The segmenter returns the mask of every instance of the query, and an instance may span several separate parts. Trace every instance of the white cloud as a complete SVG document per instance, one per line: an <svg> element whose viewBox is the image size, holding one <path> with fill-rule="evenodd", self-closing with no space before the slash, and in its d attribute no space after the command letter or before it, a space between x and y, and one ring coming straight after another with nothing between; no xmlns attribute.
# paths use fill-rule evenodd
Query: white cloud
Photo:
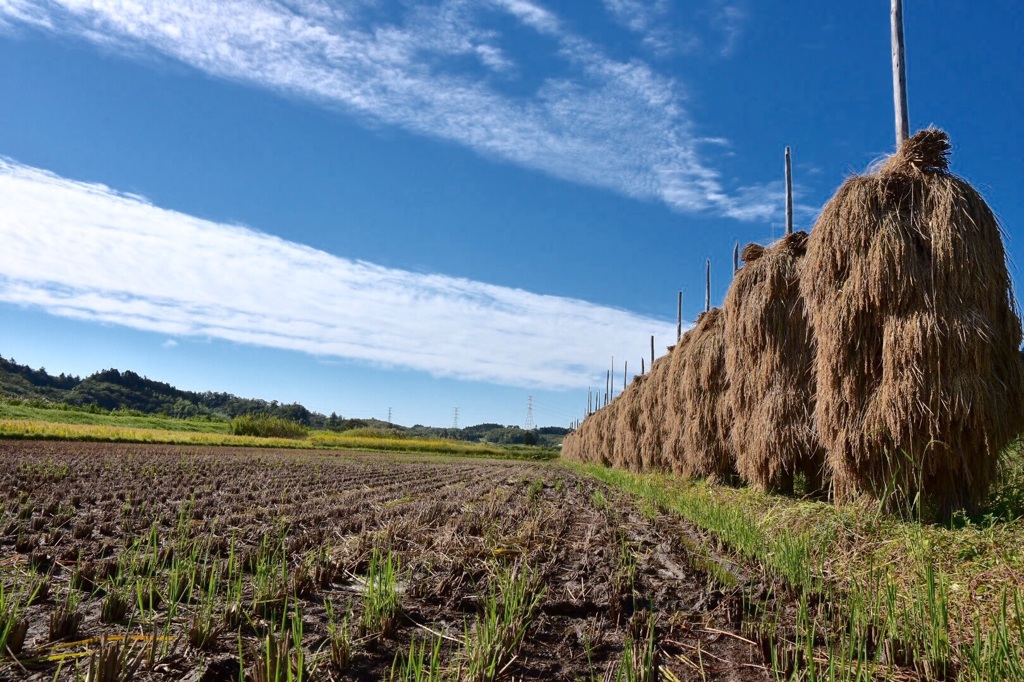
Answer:
<svg viewBox="0 0 1024 682"><path fill-rule="evenodd" d="M174 339L166 339L161 345L162 347L167 348L174 348L178 346L178 341Z"/></svg>
<svg viewBox="0 0 1024 682"><path fill-rule="evenodd" d="M603 0L605 9L616 23L639 36L643 46L658 57L667 57L676 54L712 53L727 58L735 51L746 19L746 14L740 6L729 0L700 0L683 3L666 0Z"/></svg>
<svg viewBox="0 0 1024 682"><path fill-rule="evenodd" d="M44 9L35 7L32 3L26 0L0 0L0 29L8 29L15 23L25 24L51 30L53 25L49 22L47 13Z"/></svg>
<svg viewBox="0 0 1024 682"><path fill-rule="evenodd" d="M325 0L153 0L144 3L119 0L0 0L0 21L82 39L129 54L164 55L212 75L309 99L363 118L461 144L482 154L573 182L607 189L641 199L662 201L678 211L761 217L762 211L736 206L747 197L723 186L718 173L700 152L701 142L684 105L686 94L679 83L640 60L621 61L608 57L599 45L570 31L553 12L531 0L442 0L438 3L351 2L339 8ZM550 52L517 61L517 42L510 30L511 21L536 31ZM739 13L732 6L713 0L724 30L733 31ZM529 71L533 89L512 94L509 86ZM643 4L633 0L607 0L623 12Z"/></svg>
<svg viewBox="0 0 1024 682"><path fill-rule="evenodd" d="M243 227L215 223L156 207L137 196L119 194L104 186L72 181L0 158L0 302L39 308L55 315L125 326L175 337L205 337L425 371L440 376L547 389L580 388L602 378L609 355L635 346L641 352L650 333L665 339L674 331L669 323L565 297L547 296L444 275L414 273L342 258Z"/></svg>
<svg viewBox="0 0 1024 682"><path fill-rule="evenodd" d="M746 18L746 14L741 7L733 3L722 0L716 0L716 10L712 18L712 25L724 36L720 52L721 56L730 56L735 50L739 41Z"/></svg>
<svg viewBox="0 0 1024 682"><path fill-rule="evenodd" d="M669 3L664 0L604 0L605 8L616 22L633 32L640 35L644 44L658 55L665 56L677 51L687 52L694 47L695 39L691 36L687 37L680 32L673 32L666 23L666 16L670 8Z"/></svg>
<svg viewBox="0 0 1024 682"><path fill-rule="evenodd" d="M495 5L502 7L526 25L542 33L557 34L560 30L559 21L552 13L537 4L523 0L493 0Z"/></svg>

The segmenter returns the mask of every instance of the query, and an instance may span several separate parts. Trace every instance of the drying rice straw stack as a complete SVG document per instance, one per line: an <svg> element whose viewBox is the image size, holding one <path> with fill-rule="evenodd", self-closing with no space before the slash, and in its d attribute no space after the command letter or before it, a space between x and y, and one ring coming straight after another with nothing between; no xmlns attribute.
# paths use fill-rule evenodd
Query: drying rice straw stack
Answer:
<svg viewBox="0 0 1024 682"><path fill-rule="evenodd" d="M725 363L725 322L722 310L716 308L700 316L694 328L687 333L688 338L683 352L681 394L682 398L681 439L684 474L693 477L707 477L712 480L722 482L732 479L735 466L729 435L732 414L726 395L728 384Z"/></svg>
<svg viewBox="0 0 1024 682"><path fill-rule="evenodd" d="M634 382L624 394L595 412L583 420L576 432L567 436L563 443L562 456L566 459L581 462L639 470L639 456L630 442L638 439L630 428L619 434L622 427L620 423L632 402L638 402L635 396L640 389L641 382ZM634 415L634 422L638 419Z"/></svg>
<svg viewBox="0 0 1024 682"><path fill-rule="evenodd" d="M617 437L617 431L618 413L620 408L618 400L613 400L595 415L598 419L594 442L591 446L598 455L600 463L606 466L614 466L615 448Z"/></svg>
<svg viewBox="0 0 1024 682"><path fill-rule="evenodd" d="M889 508L907 508L920 495L922 510L944 518L957 508L973 509L983 500L995 476L999 452L1022 428L1024 378L1019 353L1021 330L1007 270L1000 228L990 208L972 187L947 171L948 140L944 131L924 130L902 144L898 152L872 174L848 179L825 208L809 238L800 284L817 341L817 424L833 474L837 502L860 497L884 501Z"/></svg>
<svg viewBox="0 0 1024 682"><path fill-rule="evenodd" d="M566 459L583 463L598 464L609 464L601 461L600 439L600 422L602 421L601 410L585 418L577 430L573 433L567 436L563 443L561 456Z"/></svg>
<svg viewBox="0 0 1024 682"><path fill-rule="evenodd" d="M756 244L747 245L742 252L744 265L736 274L724 303L725 336L725 365L729 380L727 399L732 408L731 442L738 471L743 480L759 490L792 493L794 473L805 473L809 492L820 490L824 457L813 423L814 390L812 341L799 288L799 272L809 235L798 230L766 249Z"/></svg>
<svg viewBox="0 0 1024 682"><path fill-rule="evenodd" d="M664 472L671 470L662 456L662 450L667 382L672 356L662 356L655 360L649 373L644 377L640 398L641 411L639 424L640 428L639 451L644 471Z"/></svg>
<svg viewBox="0 0 1024 682"><path fill-rule="evenodd" d="M663 394L665 405L663 428L662 456L668 471L683 476L692 476L694 471L686 456L683 435L686 411L684 388L684 369L687 357L687 349L693 337L694 328L683 334L679 342L670 349L670 363Z"/></svg>
<svg viewBox="0 0 1024 682"><path fill-rule="evenodd" d="M583 446L586 439L586 434L590 431L589 417L582 421L577 429L564 438L561 451L561 457L569 461L584 462L589 462L585 455L585 451Z"/></svg>
<svg viewBox="0 0 1024 682"><path fill-rule="evenodd" d="M607 466L611 466L611 461L605 452L604 443L605 436L604 431L607 418L607 407L604 407L593 414L589 419L591 427L590 431L587 435L586 444L585 444L588 461L592 463Z"/></svg>
<svg viewBox="0 0 1024 682"><path fill-rule="evenodd" d="M642 403L641 395L645 385L642 377L638 377L613 401L617 407L617 417L615 425L616 436L613 451L613 465L622 468L632 471L639 472L644 470L640 451L641 435L641 421Z"/></svg>
<svg viewBox="0 0 1024 682"><path fill-rule="evenodd" d="M588 463L610 465L609 461L602 461L600 448L601 426L603 419L603 410L598 410L587 418L583 423L579 432L580 436L580 461Z"/></svg>

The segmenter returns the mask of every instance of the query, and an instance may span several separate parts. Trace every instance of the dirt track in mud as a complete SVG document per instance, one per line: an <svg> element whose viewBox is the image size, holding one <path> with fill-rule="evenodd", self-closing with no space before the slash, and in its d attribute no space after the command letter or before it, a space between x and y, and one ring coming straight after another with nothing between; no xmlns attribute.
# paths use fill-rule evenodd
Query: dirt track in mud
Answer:
<svg viewBox="0 0 1024 682"><path fill-rule="evenodd" d="M0 657L0 679L55 679L72 679L85 670L101 636L120 637L144 653L135 679L238 680L240 670L254 680L270 631L299 617L305 670L312 680L389 679L395 659L407 655L411 642L440 637L440 660L448 678L464 679L469 639L474 639L498 574L528 574L531 593L539 598L522 637L495 679L610 680L623 665L634 667L642 679L768 680L761 648L741 636L741 587L723 588L708 576L692 552L694 531L674 517L643 509L626 496L555 464L430 459L412 456L139 445L0 441L0 577L9 595L41 589L21 614L29 626L16 657ZM373 554L397 558L399 607L384 627L364 628L368 573ZM352 628L348 664L331 655L332 629ZM189 632L208 610L213 636L201 642ZM76 627L64 632L53 626L55 611L66 615L69 597ZM127 609L115 618L104 610L114 592L126 595ZM646 677L638 662L651 650L658 676Z"/></svg>

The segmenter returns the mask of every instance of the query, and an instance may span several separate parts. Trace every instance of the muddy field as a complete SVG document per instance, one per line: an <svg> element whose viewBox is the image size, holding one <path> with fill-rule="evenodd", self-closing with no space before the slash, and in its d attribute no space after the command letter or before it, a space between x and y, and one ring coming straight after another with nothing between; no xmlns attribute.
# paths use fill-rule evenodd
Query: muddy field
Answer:
<svg viewBox="0 0 1024 682"><path fill-rule="evenodd" d="M674 518L638 507L599 483L552 464L427 459L402 456L159 446L0 441L0 579L3 585L0 632L9 650L0 655L0 679L77 679L92 666L135 671L134 679L240 680L326 679L769 680L761 647L745 638L740 588L726 589L707 575L707 556L695 559L693 531Z"/></svg>

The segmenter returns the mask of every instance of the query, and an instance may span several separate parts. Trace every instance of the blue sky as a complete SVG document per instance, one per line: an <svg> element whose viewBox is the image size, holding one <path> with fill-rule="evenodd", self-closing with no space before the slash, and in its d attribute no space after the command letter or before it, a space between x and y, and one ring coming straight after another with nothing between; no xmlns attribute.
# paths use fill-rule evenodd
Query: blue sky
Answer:
<svg viewBox="0 0 1024 682"><path fill-rule="evenodd" d="M797 228L806 228L843 179L893 150L888 3L623 0L575 3L520 0L137 2L0 0L0 354L34 366L83 375L108 367L128 368L181 387L298 402L325 413L395 418L396 423L450 425L455 406L461 423L524 423L530 394L536 423L566 425L584 410L588 386L600 386L614 354L620 388L623 359L635 373L654 333L659 355L674 336L676 290L684 290L684 319L691 320L703 307L703 260L713 259L713 303L721 302L729 283L733 242L770 241L783 231L783 147L793 147ZM944 127L954 141L953 170L979 187L1004 223L1010 260L1022 263L1017 227L1024 223L1024 162L1018 114L1024 102L1023 8L1018 2L934 3L905 0L911 127Z"/></svg>

